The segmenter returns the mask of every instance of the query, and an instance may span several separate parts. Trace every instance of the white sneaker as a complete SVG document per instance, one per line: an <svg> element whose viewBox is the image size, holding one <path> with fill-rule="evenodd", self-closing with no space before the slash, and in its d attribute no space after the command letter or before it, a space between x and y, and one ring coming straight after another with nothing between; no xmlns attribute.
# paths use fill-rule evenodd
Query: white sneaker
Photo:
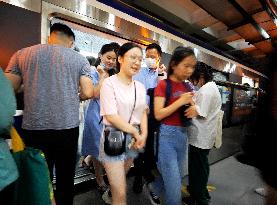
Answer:
<svg viewBox="0 0 277 205"><path fill-rule="evenodd" d="M107 189L102 196L103 201L107 204L111 204L112 200L112 197L110 189Z"/></svg>
<svg viewBox="0 0 277 205"><path fill-rule="evenodd" d="M265 197L267 194L265 188L257 188L256 187L255 192L260 195Z"/></svg>

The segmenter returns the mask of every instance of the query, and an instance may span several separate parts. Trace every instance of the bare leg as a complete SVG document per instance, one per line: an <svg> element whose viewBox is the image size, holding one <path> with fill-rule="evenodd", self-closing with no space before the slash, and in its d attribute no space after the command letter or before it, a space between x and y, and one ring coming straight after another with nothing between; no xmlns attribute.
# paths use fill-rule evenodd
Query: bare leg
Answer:
<svg viewBox="0 0 277 205"><path fill-rule="evenodd" d="M118 161L114 162L106 162L103 164L107 174L110 185L112 196L112 205L126 205L126 182L125 165L124 167L125 163L124 161Z"/></svg>
<svg viewBox="0 0 277 205"><path fill-rule="evenodd" d="M126 175L133 164L133 159L129 159L127 160L126 160L124 165L125 171Z"/></svg>

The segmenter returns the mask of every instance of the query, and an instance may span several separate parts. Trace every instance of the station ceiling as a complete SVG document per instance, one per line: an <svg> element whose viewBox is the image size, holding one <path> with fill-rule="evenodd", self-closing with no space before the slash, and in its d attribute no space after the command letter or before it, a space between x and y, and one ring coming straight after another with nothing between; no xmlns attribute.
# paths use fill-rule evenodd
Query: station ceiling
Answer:
<svg viewBox="0 0 277 205"><path fill-rule="evenodd" d="M139 10L152 17L156 18L165 23L186 34L198 39L227 53L230 54L246 65L262 72L264 71L267 59L277 41L277 5L276 0L120 0L121 2Z"/></svg>

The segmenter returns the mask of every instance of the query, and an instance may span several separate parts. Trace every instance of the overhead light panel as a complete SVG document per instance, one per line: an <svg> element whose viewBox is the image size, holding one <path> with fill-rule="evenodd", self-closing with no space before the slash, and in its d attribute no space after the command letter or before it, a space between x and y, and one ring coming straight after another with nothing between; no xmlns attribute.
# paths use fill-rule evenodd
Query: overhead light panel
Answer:
<svg viewBox="0 0 277 205"><path fill-rule="evenodd" d="M260 32L261 30L261 34L265 39L269 39L270 37L268 33L262 28L261 28Z"/></svg>

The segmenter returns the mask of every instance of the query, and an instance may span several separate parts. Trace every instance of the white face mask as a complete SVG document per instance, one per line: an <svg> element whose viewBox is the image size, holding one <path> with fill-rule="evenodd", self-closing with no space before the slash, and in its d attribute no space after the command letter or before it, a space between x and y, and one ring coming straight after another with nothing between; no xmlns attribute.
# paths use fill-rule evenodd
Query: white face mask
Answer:
<svg viewBox="0 0 277 205"><path fill-rule="evenodd" d="M108 67L103 63L101 62L99 65L105 70L108 70L113 69Z"/></svg>
<svg viewBox="0 0 277 205"><path fill-rule="evenodd" d="M156 68L157 66L156 59L149 58L145 58L145 63L148 68Z"/></svg>

